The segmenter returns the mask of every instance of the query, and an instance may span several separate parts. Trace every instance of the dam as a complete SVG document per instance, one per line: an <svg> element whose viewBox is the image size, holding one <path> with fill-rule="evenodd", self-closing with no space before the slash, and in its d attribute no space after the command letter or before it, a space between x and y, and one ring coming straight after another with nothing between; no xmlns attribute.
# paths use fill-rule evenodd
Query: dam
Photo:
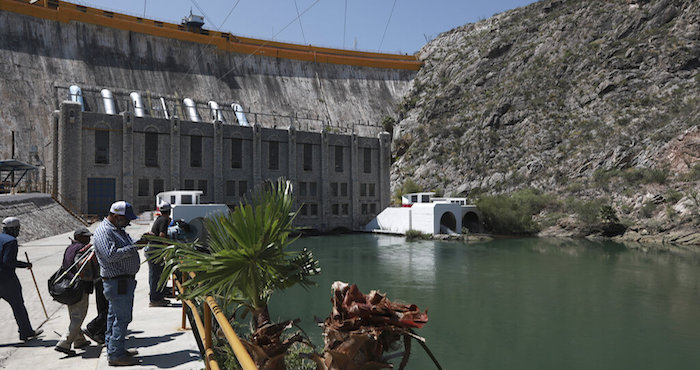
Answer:
<svg viewBox="0 0 700 370"><path fill-rule="evenodd" d="M0 95L3 107L0 111L2 136L14 139L0 141L0 157L17 159L40 168L28 180L38 188L55 195L78 214L98 214L95 201L88 201L87 189L100 189L105 180L95 180L76 187L66 182L70 175L104 179L107 172L115 182L115 196L133 199L141 210L152 204L152 191L205 187L206 200L233 204L240 198L242 184L248 190L259 181L280 175L291 176L300 192L305 190L307 215L347 217L346 221L313 223L315 229L353 228L367 221L389 203L390 135L381 136L380 120L390 115L408 89L421 64L415 57L334 49L250 39L204 29L190 30L181 25L135 17L61 1L37 1L0 0ZM161 97L171 102L189 98L198 106L200 116L207 117L206 102L215 101L226 107L236 102L254 124L248 128L214 120L192 123L182 110L167 118L159 114L156 106ZM190 134L179 134L182 147L171 131L174 123L201 136L204 152L224 156L205 160L195 171L174 169L174 160L189 164ZM108 115L95 97L101 89L108 89L117 97L139 92L150 114L141 118L132 105L121 104L116 115ZM111 132L110 164L94 163L94 153L86 151L99 131ZM160 162L156 168L131 159L141 157L148 131L156 135ZM233 180L230 147L243 139L243 163L250 167ZM83 123L81 136L67 137L59 135L58 124L71 120ZM64 104L73 85L82 87L85 99L82 108ZM297 155L302 163L305 149L316 163L307 175L293 166ZM132 145L122 140L126 134L108 130L122 129L130 120L134 120ZM335 163L324 163L337 153L342 159L344 172L336 172ZM269 165L269 153L279 153L281 163ZM76 154L83 160L82 171L72 165ZM70 158L61 142L73 146ZM75 145L77 137L93 140ZM221 130L220 141L208 141L216 135ZM367 159L370 172L363 170ZM228 134L234 132L240 134L237 139Z"/></svg>

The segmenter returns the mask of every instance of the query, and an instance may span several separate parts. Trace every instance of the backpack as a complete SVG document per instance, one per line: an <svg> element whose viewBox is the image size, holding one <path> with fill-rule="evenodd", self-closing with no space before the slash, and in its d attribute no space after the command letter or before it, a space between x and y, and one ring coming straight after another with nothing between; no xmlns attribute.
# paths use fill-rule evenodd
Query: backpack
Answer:
<svg viewBox="0 0 700 370"><path fill-rule="evenodd" d="M74 304L80 301L84 292L84 290L78 278L74 279L74 275L70 274L62 268L60 268L48 279L48 290L53 299L61 303L68 305Z"/></svg>

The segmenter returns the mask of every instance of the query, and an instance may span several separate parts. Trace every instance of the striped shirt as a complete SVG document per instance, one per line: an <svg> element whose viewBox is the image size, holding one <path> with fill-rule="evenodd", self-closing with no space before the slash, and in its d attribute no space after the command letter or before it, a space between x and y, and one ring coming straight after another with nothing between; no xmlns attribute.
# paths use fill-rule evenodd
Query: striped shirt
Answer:
<svg viewBox="0 0 700 370"><path fill-rule="evenodd" d="M119 229L114 225L105 217L94 233L94 244L96 253L100 267L100 276L107 278L111 278L122 275L134 275L138 272L140 265L140 260L137 247L132 239L124 229Z"/></svg>

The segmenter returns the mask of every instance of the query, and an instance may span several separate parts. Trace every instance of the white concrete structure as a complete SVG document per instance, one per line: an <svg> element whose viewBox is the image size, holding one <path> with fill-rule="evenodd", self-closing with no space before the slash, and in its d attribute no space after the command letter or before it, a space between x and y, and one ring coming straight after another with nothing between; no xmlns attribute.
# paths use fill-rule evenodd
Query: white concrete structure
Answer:
<svg viewBox="0 0 700 370"><path fill-rule="evenodd" d="M466 204L466 198L433 198L434 193L430 192L406 194L402 196L402 207L390 207L381 212L378 216L365 226L365 230L371 231L386 232L404 234L409 230L415 230L425 234L459 234L464 229L474 232L482 232L481 216L475 206Z"/></svg>
<svg viewBox="0 0 700 370"><path fill-rule="evenodd" d="M181 219L189 223L198 218L204 218L220 214L228 213L228 206L224 204L200 204L201 195L204 193L199 190L177 190L175 191L162 192L156 195L156 206L158 207L165 202L170 203L171 207L171 215L172 219L177 220Z"/></svg>

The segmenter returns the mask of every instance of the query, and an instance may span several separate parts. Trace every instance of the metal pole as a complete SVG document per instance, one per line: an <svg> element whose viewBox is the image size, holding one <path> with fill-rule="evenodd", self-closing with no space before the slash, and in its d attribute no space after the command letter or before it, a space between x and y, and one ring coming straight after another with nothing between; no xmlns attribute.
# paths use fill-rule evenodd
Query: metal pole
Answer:
<svg viewBox="0 0 700 370"><path fill-rule="evenodd" d="M186 304L182 304L182 313L181 326L182 330L186 330L186 309L187 305ZM182 277L183 282L183 286L186 280L186 273L183 272L181 275ZM182 291L181 290L180 294L184 293L184 291ZM183 289L184 290L184 286Z"/></svg>
<svg viewBox="0 0 700 370"><path fill-rule="evenodd" d="M212 317L211 308L205 303L203 304L204 318L204 324L205 328L204 333L204 344L205 352L212 348ZM205 364L206 366L206 370L209 370L209 365L207 360Z"/></svg>
<svg viewBox="0 0 700 370"><path fill-rule="evenodd" d="M33 279L34 284L38 294L43 310L48 321L49 318L40 292L35 277L31 268L29 268L29 270ZM25 250L25 256L28 264L29 263L30 263L27 252Z"/></svg>

